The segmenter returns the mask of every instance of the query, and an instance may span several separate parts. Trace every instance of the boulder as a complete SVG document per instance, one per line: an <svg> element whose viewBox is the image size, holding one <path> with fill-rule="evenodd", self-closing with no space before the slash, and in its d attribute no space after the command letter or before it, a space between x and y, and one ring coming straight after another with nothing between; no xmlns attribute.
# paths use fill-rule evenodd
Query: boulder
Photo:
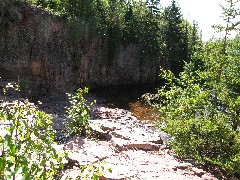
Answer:
<svg viewBox="0 0 240 180"><path fill-rule="evenodd" d="M64 149L65 150L69 152L68 161L74 162L78 162L77 164L81 165L85 165L91 163L104 160L105 158L109 157L115 153L114 150L108 142L104 141L95 141L82 137L73 137L69 142L65 144Z"/></svg>
<svg viewBox="0 0 240 180"><path fill-rule="evenodd" d="M151 125L144 125L139 122L123 121L120 120L118 121L110 119L105 119L103 120L91 120L89 121L91 129L101 135L104 136L108 135L108 140L111 139L111 143L119 150L133 149L150 150L159 150L160 146L163 142L159 135L159 133L157 129L156 129Z"/></svg>

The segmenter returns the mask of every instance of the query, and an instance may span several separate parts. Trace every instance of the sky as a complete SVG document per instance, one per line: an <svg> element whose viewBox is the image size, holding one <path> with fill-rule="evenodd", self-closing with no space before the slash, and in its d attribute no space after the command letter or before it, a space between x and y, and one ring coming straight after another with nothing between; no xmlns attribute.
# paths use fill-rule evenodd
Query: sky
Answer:
<svg viewBox="0 0 240 180"><path fill-rule="evenodd" d="M213 37L214 33L214 29L210 26L221 23L222 21L221 17L220 17L222 12L221 8L219 4L223 4L225 0L176 0L176 1L179 5L184 18L190 21L191 22L194 20L198 22L200 30L202 30L202 37L204 41L205 41ZM161 0L161 5L164 6L171 4L171 0ZM216 33L214 37L217 37Z"/></svg>

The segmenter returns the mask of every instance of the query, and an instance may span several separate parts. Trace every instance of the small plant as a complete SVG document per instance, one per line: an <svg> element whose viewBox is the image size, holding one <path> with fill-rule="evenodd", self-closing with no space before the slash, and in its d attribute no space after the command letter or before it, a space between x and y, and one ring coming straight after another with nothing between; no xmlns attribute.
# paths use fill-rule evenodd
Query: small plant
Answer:
<svg viewBox="0 0 240 180"><path fill-rule="evenodd" d="M93 164L90 164L86 166L81 166L81 174L79 178L79 179L84 178L91 178L91 180L99 180L100 177L102 177L104 172L108 172L112 173L112 169L111 168L107 168L106 166L106 162L103 162L103 164L97 164L97 166Z"/></svg>
<svg viewBox="0 0 240 180"><path fill-rule="evenodd" d="M0 179L4 180L7 179L24 179L28 180L33 179L53 179L55 174L63 167L62 161L63 159L63 154L56 152L52 145L54 144L54 132L52 128L52 121L51 116L45 113L38 110L30 103L28 101L24 102L18 100L13 102L4 102L0 103L0 175ZM19 91L19 87L16 85L8 85L8 89L10 87L14 88Z"/></svg>
<svg viewBox="0 0 240 180"><path fill-rule="evenodd" d="M77 135L75 134L82 135L86 135L86 134L89 129L89 125L88 120L90 119L90 115L89 113L90 109L88 105L87 104L87 100L82 96L87 93L88 93L88 88L84 88L84 89L79 88L74 95L70 94L66 94L68 95L69 102L70 104L67 108L66 106L67 116L69 118L69 122L65 125L67 125L67 133L70 135ZM89 104L91 105L95 102L93 102Z"/></svg>

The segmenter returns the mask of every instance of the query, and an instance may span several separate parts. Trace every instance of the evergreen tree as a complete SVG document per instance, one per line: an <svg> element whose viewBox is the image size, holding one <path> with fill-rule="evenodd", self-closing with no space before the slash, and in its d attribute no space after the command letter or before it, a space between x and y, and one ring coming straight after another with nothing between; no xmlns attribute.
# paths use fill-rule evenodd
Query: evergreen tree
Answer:
<svg viewBox="0 0 240 180"><path fill-rule="evenodd" d="M125 16L125 20L126 22L131 20L133 16L133 8L131 4L128 4L128 10L126 12Z"/></svg>
<svg viewBox="0 0 240 180"><path fill-rule="evenodd" d="M183 70L184 61L188 60L187 59L187 43L188 43L186 39L187 38L184 32L183 20L180 8L177 4L175 0L173 0L170 6L166 8L164 12L165 26L163 32L164 36L165 48L165 55L166 61L170 64L170 68L173 72L177 74Z"/></svg>
<svg viewBox="0 0 240 180"><path fill-rule="evenodd" d="M161 74L163 78L167 80L166 86L157 91L162 99L157 106L161 114L159 124L162 130L173 136L171 143L173 150L181 156L189 158L193 156L199 163L216 165L231 174L240 175L240 110L240 75L239 36L232 40L228 39L229 32L237 27L235 21L239 21L239 15L236 10L238 6L234 6L235 2L240 2L239 0L226 0L228 6L224 9L224 18L227 22L226 26L219 26L221 31L225 32L223 38L215 41L206 43L201 51L196 52L196 58L201 60L203 64L200 69L196 69L195 62L191 62L185 65L184 71L180 73L179 78L176 78L173 73L163 70Z"/></svg>

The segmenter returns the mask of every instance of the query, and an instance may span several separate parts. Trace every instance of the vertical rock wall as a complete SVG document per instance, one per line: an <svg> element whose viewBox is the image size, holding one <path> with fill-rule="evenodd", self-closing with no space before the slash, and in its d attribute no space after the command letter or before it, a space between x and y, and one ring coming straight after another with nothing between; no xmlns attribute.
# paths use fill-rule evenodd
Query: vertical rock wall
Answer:
<svg viewBox="0 0 240 180"><path fill-rule="evenodd" d="M151 83L157 80L159 72L160 60L156 58L155 60L145 60L142 62L140 55L140 49L138 45L131 44L119 46L114 53L110 51L108 38L99 36L91 37L86 33L77 39L73 40L69 37L70 29L66 19L58 17L28 4L18 6L6 6L1 8L0 25L0 68L9 71L14 74L24 77L33 82L37 92L43 94L47 92L65 92L69 90L74 89L80 86L88 86L92 87L127 84ZM111 58L109 55L110 53L114 55Z"/></svg>

